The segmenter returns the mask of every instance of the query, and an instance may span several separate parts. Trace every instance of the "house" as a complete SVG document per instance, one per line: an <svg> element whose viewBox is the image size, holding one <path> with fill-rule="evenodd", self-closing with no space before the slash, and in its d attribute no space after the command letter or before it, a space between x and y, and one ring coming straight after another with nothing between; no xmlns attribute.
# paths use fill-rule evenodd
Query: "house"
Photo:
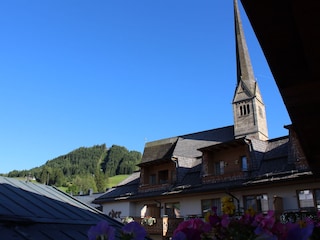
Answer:
<svg viewBox="0 0 320 240"><path fill-rule="evenodd" d="M87 194L85 194L81 193L77 195L73 195L73 197L80 201L84 203L101 211L102 209L102 208L99 204L95 204L94 205L93 200L103 195L105 193L94 193L92 189L90 189Z"/></svg>
<svg viewBox="0 0 320 240"><path fill-rule="evenodd" d="M17 240L40 239L88 239L87 233L90 227L95 225L101 221L107 221L109 225L116 229L118 238L123 224L103 214L94 208L79 201L67 194L59 190L54 187L41 184L4 177L0 177L0 230L2 239L13 239Z"/></svg>
<svg viewBox="0 0 320 240"><path fill-rule="evenodd" d="M235 20L237 64L237 82L232 103L234 119L234 125L169 138L146 143L139 172L132 174L129 178L100 197L93 201L103 206L103 211L107 214L111 212L122 212L115 217L119 221L127 216L132 216L137 221L143 221L151 217L155 219L148 227L148 231L165 236L170 236L173 230L182 219L193 217L203 217L214 205L222 213L221 199L227 196L236 204L236 213L242 213L247 209L251 208L258 212L276 211L276 215L284 220L291 211L300 214L320 210L320 191L319 176L312 173L301 143L293 125L285 126L289 135L270 140L268 136L267 118L262 96L258 84L255 79L242 27L237 1L235 0Z"/></svg>

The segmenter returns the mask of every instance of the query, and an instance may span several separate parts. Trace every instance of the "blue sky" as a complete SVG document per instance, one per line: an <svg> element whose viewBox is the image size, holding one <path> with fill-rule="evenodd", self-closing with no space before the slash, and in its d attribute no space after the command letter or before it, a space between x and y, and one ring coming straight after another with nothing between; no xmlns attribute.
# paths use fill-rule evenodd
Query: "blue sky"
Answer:
<svg viewBox="0 0 320 240"><path fill-rule="evenodd" d="M145 142L226 126L234 124L231 104L236 83L235 47L232 0L126 0L97 0L93 1L73 0L37 1L13 0L0 2L0 146L0 173L6 173L15 169L20 170L32 168L43 164L47 161L81 147L87 147L105 143L109 148L114 144L124 146L129 150L143 151ZM274 138L289 134L283 127L291 122L264 56L241 6L241 15L253 67L265 104L268 119L269 137Z"/></svg>

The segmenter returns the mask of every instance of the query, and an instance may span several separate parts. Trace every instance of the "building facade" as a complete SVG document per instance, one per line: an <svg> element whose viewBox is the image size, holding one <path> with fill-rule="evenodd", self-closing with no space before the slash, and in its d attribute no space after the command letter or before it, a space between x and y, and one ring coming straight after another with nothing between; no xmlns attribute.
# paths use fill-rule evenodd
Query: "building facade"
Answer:
<svg viewBox="0 0 320 240"><path fill-rule="evenodd" d="M267 117L261 93L254 76L241 22L237 1L234 1L237 63L237 82L232 103L234 119L234 125L183 135L146 143L140 166L140 171L133 174L123 182L95 200L94 202L103 205L103 213L119 212L116 218L120 221L126 217L130 216L139 221L149 218L155 219L183 219L193 217L201 217L215 205L221 214L221 198L230 197L236 206L235 213L241 214L247 209L251 208L258 212L275 211L277 218L289 212L309 212L320 210L320 186L318 177L313 175L309 168L307 160L292 126L286 126L289 135L273 139L268 139ZM163 236L170 236L170 229L164 230L163 220L161 220L159 227ZM172 228L178 223L173 221Z"/></svg>

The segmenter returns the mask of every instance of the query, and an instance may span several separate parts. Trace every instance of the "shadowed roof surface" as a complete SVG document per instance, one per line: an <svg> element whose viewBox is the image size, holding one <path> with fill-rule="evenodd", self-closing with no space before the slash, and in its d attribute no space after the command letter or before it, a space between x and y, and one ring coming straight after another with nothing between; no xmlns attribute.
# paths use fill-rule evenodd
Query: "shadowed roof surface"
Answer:
<svg viewBox="0 0 320 240"><path fill-rule="evenodd" d="M53 187L36 183L9 178L0 177L0 225L1 239L88 239L87 234L88 229L92 226L103 220L107 222L116 229L120 229L122 224L103 214L97 210L75 199L69 195Z"/></svg>

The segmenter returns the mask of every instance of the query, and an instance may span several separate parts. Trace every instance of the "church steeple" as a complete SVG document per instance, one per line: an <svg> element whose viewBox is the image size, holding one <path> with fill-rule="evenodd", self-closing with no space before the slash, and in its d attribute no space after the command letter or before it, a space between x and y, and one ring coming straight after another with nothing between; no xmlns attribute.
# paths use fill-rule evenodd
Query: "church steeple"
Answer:
<svg viewBox="0 0 320 240"><path fill-rule="evenodd" d="M234 14L235 26L236 48L237 74L237 85L234 96L233 101L234 125L234 130L235 138L245 137L256 138L262 140L268 140L268 134L266 118L265 108L258 85L255 79L249 54L244 34L237 0L234 0Z"/></svg>

